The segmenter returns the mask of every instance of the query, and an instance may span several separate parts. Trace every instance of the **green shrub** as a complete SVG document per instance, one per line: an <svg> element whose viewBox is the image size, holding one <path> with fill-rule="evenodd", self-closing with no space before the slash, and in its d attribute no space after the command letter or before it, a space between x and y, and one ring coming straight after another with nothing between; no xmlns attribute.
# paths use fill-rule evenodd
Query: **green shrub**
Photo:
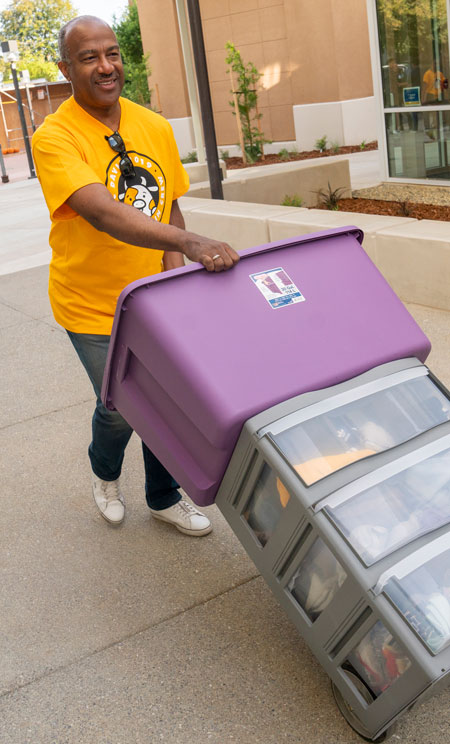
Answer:
<svg viewBox="0 0 450 744"><path fill-rule="evenodd" d="M226 160L229 159L230 155L228 150L220 150L219 152L219 156L222 160Z"/></svg>
<svg viewBox="0 0 450 744"><path fill-rule="evenodd" d="M225 46L227 51L226 62L237 77L237 90L231 92L236 93L238 112L241 124L246 158L251 163L255 162L260 159L263 154L263 144L267 141L259 128L258 123L262 116L258 111L257 106L258 96L257 85L261 75L252 62L245 64L242 59L241 55L233 43L227 42ZM229 102L233 110L233 114L236 115L234 100Z"/></svg>
<svg viewBox="0 0 450 744"><path fill-rule="evenodd" d="M281 203L282 206L297 207L301 207L303 204L303 199L297 194L293 194L295 195L286 195Z"/></svg>
<svg viewBox="0 0 450 744"><path fill-rule="evenodd" d="M332 142L330 146L331 151L335 154L339 152L340 148L340 146L338 142Z"/></svg>
<svg viewBox="0 0 450 744"><path fill-rule="evenodd" d="M285 148L282 148L278 153L279 158L283 161L287 161L290 159L290 155L289 151Z"/></svg>
<svg viewBox="0 0 450 744"><path fill-rule="evenodd" d="M322 137L316 140L315 144L315 148L322 152L327 149L327 137L328 136L324 135Z"/></svg>
<svg viewBox="0 0 450 744"><path fill-rule="evenodd" d="M191 163L198 162L198 157L196 152L194 151L189 151L186 157L181 159L181 162L185 164L187 163Z"/></svg>
<svg viewBox="0 0 450 744"><path fill-rule="evenodd" d="M329 180L328 183L328 190L321 189L317 191L312 192L317 194L319 198L319 205L323 204L327 209L337 211L339 210L339 206L338 202L342 194L346 189L343 187L332 189Z"/></svg>

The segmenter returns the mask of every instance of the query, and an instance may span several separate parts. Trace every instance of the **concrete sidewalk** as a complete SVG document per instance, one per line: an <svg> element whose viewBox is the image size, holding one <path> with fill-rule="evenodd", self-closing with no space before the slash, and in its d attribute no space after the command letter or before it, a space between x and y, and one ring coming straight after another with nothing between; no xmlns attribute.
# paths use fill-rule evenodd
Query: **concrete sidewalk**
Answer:
<svg viewBox="0 0 450 744"><path fill-rule="evenodd" d="M124 478L129 513L123 525L114 529L99 516L92 502L87 454L93 394L64 332L53 322L47 298L47 265L11 272L14 259L25 261L47 250L45 211L35 182L5 185L0 192L3 268L10 266L0 277L0 304L1 516L0 567L2 578L2 601L0 607L0 744L227 744L235 741L241 744L350 744L362 741L349 728L335 706L328 679L274 599L215 506L208 509L215 531L203 539L188 538L150 517L143 495L143 471L138 438L134 436L127 451ZM447 691L402 718L394 742L430 744L448 740L450 721ZM434 344L428 364L444 383L450 386L450 313L417 306L408 307ZM35 252L20 256L26 246Z"/></svg>
<svg viewBox="0 0 450 744"><path fill-rule="evenodd" d="M23 150L16 153L3 154L4 164L9 183L26 180L31 177L31 173L26 152Z"/></svg>

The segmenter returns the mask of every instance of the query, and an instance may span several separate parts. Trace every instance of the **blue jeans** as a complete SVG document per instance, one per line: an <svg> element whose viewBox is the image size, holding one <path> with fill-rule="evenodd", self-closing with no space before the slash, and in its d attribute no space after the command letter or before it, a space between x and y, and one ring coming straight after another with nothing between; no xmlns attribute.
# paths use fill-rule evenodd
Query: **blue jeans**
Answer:
<svg viewBox="0 0 450 744"><path fill-rule="evenodd" d="M109 411L103 404L100 397L103 374L105 368L110 336L94 334L81 334L66 331L92 383L97 399L92 421L92 440L88 452L94 474L101 479L109 481L115 480L120 476L125 450L133 430L118 411ZM142 446L145 470L145 493L148 507L157 510L168 508L178 502L182 498L178 490L179 485L142 441Z"/></svg>

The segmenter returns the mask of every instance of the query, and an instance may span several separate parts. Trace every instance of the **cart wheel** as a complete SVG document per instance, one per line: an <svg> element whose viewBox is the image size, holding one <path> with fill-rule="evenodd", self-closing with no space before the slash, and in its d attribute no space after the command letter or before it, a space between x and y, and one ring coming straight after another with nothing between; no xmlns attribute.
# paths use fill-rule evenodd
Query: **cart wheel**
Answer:
<svg viewBox="0 0 450 744"><path fill-rule="evenodd" d="M352 729L363 739L374 744L378 744L387 740L394 732L396 728L396 724L392 725L376 739L371 738L369 731L364 726L356 715L354 711L335 684L331 681L332 690L335 701L339 710ZM366 686L358 676L348 670L345 670L346 675L362 696L368 703L373 702L374 697Z"/></svg>

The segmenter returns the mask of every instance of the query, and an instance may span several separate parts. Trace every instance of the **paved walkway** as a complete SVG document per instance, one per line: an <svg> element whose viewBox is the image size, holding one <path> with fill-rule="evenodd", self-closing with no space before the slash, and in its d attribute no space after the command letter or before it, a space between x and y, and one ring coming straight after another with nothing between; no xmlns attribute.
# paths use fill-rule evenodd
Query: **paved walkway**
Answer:
<svg viewBox="0 0 450 744"><path fill-rule="evenodd" d="M2 244L0 258L0 408L1 488L0 553L1 588L0 619L0 744L252 744L356 744L361 741L347 726L334 704L328 679L275 600L216 508L208 508L215 530L206 538L191 539L150 518L143 496L140 445L133 437L126 457L124 479L129 512L123 525L113 529L98 515L91 501L86 452L93 401L90 387L63 331L53 322L47 298L47 216L37 182L25 181L0 186L0 204ZM395 742L430 744L448 741L450 712L445 691L402 719ZM450 385L449 314L417 306L409 307L434 344L430 367Z"/></svg>
<svg viewBox="0 0 450 744"><path fill-rule="evenodd" d="M10 183L25 180L29 178L31 173L25 151L22 151L18 153L4 154L3 157L5 169Z"/></svg>

